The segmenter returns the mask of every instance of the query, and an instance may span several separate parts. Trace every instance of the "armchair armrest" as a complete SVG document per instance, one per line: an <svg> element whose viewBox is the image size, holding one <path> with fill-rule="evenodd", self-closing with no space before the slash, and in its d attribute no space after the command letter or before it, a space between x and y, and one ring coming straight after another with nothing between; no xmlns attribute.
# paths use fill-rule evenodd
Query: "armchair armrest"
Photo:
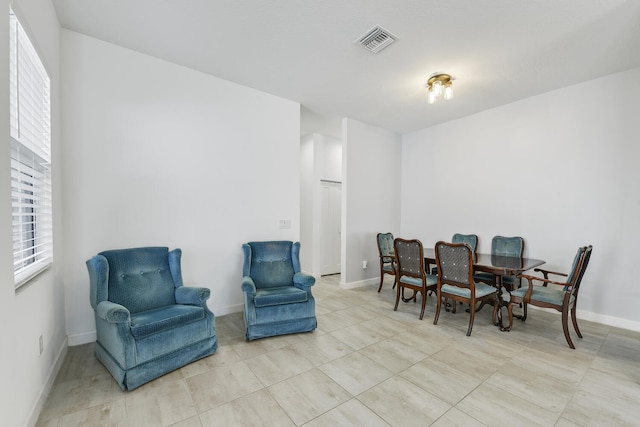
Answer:
<svg viewBox="0 0 640 427"><path fill-rule="evenodd" d="M96 314L102 319L109 323L124 323L130 321L130 313L128 309L121 305L108 301L103 301L98 304L96 310Z"/></svg>
<svg viewBox="0 0 640 427"><path fill-rule="evenodd" d="M295 287L308 291L309 291L311 286L313 286L315 282L315 278L313 276L303 273L298 272L294 274L293 279L293 283Z"/></svg>
<svg viewBox="0 0 640 427"><path fill-rule="evenodd" d="M200 306L208 300L210 296L210 289L202 287L189 287L181 286L175 289L175 295L176 303L180 304L191 305L196 305Z"/></svg>
<svg viewBox="0 0 640 427"><path fill-rule="evenodd" d="M536 272L540 272L545 276L543 277L548 278L548 275L551 274L560 276L567 277L568 275L564 273L556 272L539 268L535 268L534 271Z"/></svg>
<svg viewBox="0 0 640 427"><path fill-rule="evenodd" d="M243 276L242 283L242 289L244 293L252 295L256 293L256 289L255 284L253 280L250 276Z"/></svg>
<svg viewBox="0 0 640 427"><path fill-rule="evenodd" d="M521 274L516 277L526 279L528 282L528 289L523 299L524 302L527 303L529 302L533 291L533 282L538 281L543 282L543 286L547 286L547 284L553 284L566 287L570 286L565 282L561 282L550 280L546 278L540 278L540 277L523 274Z"/></svg>

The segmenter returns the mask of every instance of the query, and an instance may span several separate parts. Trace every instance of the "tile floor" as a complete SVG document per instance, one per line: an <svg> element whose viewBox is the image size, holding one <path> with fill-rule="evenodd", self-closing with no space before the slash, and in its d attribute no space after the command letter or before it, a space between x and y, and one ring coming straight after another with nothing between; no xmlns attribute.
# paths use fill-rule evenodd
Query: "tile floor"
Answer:
<svg viewBox="0 0 640 427"><path fill-rule="evenodd" d="M315 332L244 342L242 314L217 317L219 352L124 394L93 355L91 344L70 348L40 417L37 426L175 426L186 427L227 426L421 426L542 425L546 426L605 425L640 425L640 334L585 321L579 322L585 339L574 338L577 350L568 349L562 333L559 314L532 310L526 323L516 321L513 332L501 332L490 323L490 309L484 308L476 317L472 337L465 336L469 315L462 310L455 314L442 311L438 326L432 324L436 300L429 296L424 320L418 320L419 304L401 302L397 312L393 311L395 296L390 279L386 279L383 291L377 294L377 286L346 290L338 288L339 275L321 278L313 288L317 302L318 328Z"/></svg>

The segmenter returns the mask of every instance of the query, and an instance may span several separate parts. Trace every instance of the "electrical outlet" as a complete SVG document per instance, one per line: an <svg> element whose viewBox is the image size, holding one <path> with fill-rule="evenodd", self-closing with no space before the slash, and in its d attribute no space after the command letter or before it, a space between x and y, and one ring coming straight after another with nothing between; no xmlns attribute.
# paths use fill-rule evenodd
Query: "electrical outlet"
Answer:
<svg viewBox="0 0 640 427"><path fill-rule="evenodd" d="M362 264L362 268L365 269L369 268L368 267L368 262L367 260L363 260Z"/></svg>
<svg viewBox="0 0 640 427"><path fill-rule="evenodd" d="M291 220L287 219L283 220L279 220L279 228L282 229L290 229L291 227Z"/></svg>
<svg viewBox="0 0 640 427"><path fill-rule="evenodd" d="M44 348L43 339L43 335L40 335L39 338L39 355L42 355L43 353Z"/></svg>

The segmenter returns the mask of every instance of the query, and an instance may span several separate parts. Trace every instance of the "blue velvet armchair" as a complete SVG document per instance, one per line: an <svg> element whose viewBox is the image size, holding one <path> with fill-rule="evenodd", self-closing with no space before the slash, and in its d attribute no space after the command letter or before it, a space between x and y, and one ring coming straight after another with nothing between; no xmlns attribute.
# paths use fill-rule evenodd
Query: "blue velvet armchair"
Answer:
<svg viewBox="0 0 640 427"><path fill-rule="evenodd" d="M250 242L242 246L244 256L242 288L244 296L244 305L245 337L249 340L278 335L312 331L318 326L315 314L315 300L310 290L316 278L300 272L300 263L299 259L300 243L288 241L269 241L267 242Z"/></svg>
<svg viewBox="0 0 640 427"><path fill-rule="evenodd" d="M90 302L95 312L97 340L95 346L95 355L113 376L122 390L132 390L143 384L194 361L214 353L218 345L215 329L215 317L207 307L206 302L210 295L210 289L183 286L181 270L181 249L169 250L165 247L147 247L140 248L104 251L86 262L90 278Z"/></svg>

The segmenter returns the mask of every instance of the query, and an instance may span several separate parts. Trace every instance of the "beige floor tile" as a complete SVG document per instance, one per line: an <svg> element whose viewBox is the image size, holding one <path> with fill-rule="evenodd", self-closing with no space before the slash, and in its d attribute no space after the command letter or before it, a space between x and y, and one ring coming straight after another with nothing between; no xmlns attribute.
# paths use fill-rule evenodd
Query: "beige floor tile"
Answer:
<svg viewBox="0 0 640 427"><path fill-rule="evenodd" d="M355 396L392 376L393 372L366 356L358 352L354 352L319 367L319 369L350 393Z"/></svg>
<svg viewBox="0 0 640 427"><path fill-rule="evenodd" d="M352 427L387 427L390 425L363 404L358 399L352 399L331 410L309 422L303 425L306 427L324 427L329 426Z"/></svg>
<svg viewBox="0 0 640 427"><path fill-rule="evenodd" d="M203 427L231 426L239 426L254 427L263 426L268 427L277 426L279 427L296 426L287 415L267 391L263 389L205 412L200 415L201 422Z"/></svg>
<svg viewBox="0 0 640 427"><path fill-rule="evenodd" d="M483 383L455 406L458 409L487 425L516 426L551 426L556 422L560 414L545 410L537 405L494 386Z"/></svg>
<svg viewBox="0 0 640 427"><path fill-rule="evenodd" d="M124 399L118 399L118 400L96 406L76 412L68 414L60 418L57 427L90 427L94 426L107 427L113 427L125 425L127 418L125 407Z"/></svg>
<svg viewBox="0 0 640 427"><path fill-rule="evenodd" d="M414 365L408 369L400 373L400 376L410 381L425 390L430 392L451 405L455 405L477 387L481 384L482 381L471 375L462 372L455 369L455 364L449 364L430 358L422 361Z"/></svg>
<svg viewBox="0 0 640 427"><path fill-rule="evenodd" d="M185 379L194 401L196 408L199 413L236 399L254 392L264 387L259 380L248 367L245 362L238 362L233 364L213 368L205 373Z"/></svg>
<svg viewBox="0 0 640 427"><path fill-rule="evenodd" d="M268 388L269 392L297 426L311 420L344 402L350 399L351 395L321 371L316 368L276 384Z"/></svg>
<svg viewBox="0 0 640 427"><path fill-rule="evenodd" d="M202 427L199 416L195 416L184 420L171 425L170 427Z"/></svg>
<svg viewBox="0 0 640 427"><path fill-rule="evenodd" d="M355 350L359 350L370 345L377 343L385 338L383 335L373 329L366 327L361 324L359 324L336 330L330 334Z"/></svg>
<svg viewBox="0 0 640 427"><path fill-rule="evenodd" d="M430 426L435 427L481 427L485 425L474 418L457 409L453 407L443 415L434 423Z"/></svg>
<svg viewBox="0 0 640 427"><path fill-rule="evenodd" d="M407 324L403 322L398 321L388 317L378 317L362 322L362 326L364 326L370 329L383 337L388 338L399 334L407 331ZM415 320L419 323L419 318Z"/></svg>
<svg viewBox="0 0 640 427"><path fill-rule="evenodd" d="M488 354L479 349L473 349L465 344L465 342L457 342L430 357L450 366L454 366L458 370L474 377L479 380L483 381L487 379L503 365L507 362L507 359Z"/></svg>
<svg viewBox="0 0 640 427"><path fill-rule="evenodd" d="M169 426L175 423L197 415L195 406L185 380L180 380L167 383L154 388L145 393L131 393L126 395L124 399L127 416L127 421L125 424L129 426Z"/></svg>
<svg viewBox="0 0 640 427"><path fill-rule="evenodd" d="M60 382L56 382L53 387L40 415L40 419L44 421L89 408L99 405L108 403L117 396L120 390L110 374L107 373L87 378L83 378Z"/></svg>
<svg viewBox="0 0 640 427"><path fill-rule="evenodd" d="M577 391L564 410L562 416L571 421L583 425L637 425L639 421L640 385L635 381L625 381L596 370L590 370L578 387Z"/></svg>
<svg viewBox="0 0 640 427"><path fill-rule="evenodd" d="M295 344L291 346L295 351L303 356L316 366L318 366L341 357L354 351L354 349L330 334L324 334L322 335L317 335L312 339L306 340L301 343Z"/></svg>
<svg viewBox="0 0 640 427"><path fill-rule="evenodd" d="M449 409L450 405L428 392L401 377L395 376L359 395L358 399L392 426L423 426L431 424Z"/></svg>
<svg viewBox="0 0 640 427"><path fill-rule="evenodd" d="M541 407L548 411L560 414L575 392L578 384L577 382L569 382L544 373L544 371L536 371L518 366L512 363L508 363L502 367L488 379L485 383L502 389L509 393Z"/></svg>
<svg viewBox="0 0 640 427"><path fill-rule="evenodd" d="M295 351L290 347L285 347L280 349L246 360L246 364L252 371L265 387L267 387L275 383L291 377L308 370L315 366L303 356Z"/></svg>
<svg viewBox="0 0 640 427"><path fill-rule="evenodd" d="M206 363L209 369L222 366L227 366L241 361L242 359L235 350L233 346L220 346L214 355L208 356L207 358L203 359Z"/></svg>
<svg viewBox="0 0 640 427"><path fill-rule="evenodd" d="M360 350L360 353L365 355L395 373L398 373L404 370L427 357L428 355L405 343L403 339L399 339L396 337L392 337Z"/></svg>

